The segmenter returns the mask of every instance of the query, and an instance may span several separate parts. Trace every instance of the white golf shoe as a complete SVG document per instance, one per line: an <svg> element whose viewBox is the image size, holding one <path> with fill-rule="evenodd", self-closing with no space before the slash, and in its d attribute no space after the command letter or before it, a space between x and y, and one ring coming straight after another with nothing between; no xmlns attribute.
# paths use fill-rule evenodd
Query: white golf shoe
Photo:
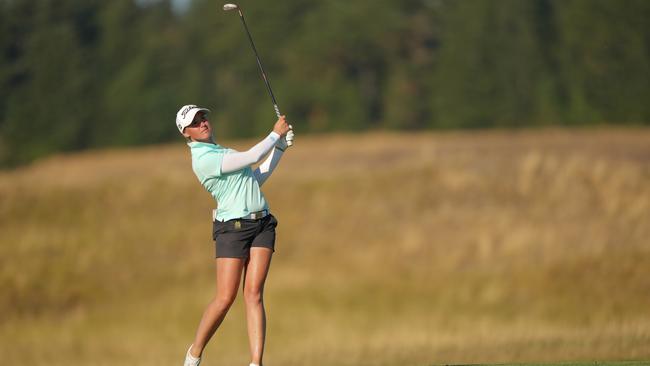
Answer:
<svg viewBox="0 0 650 366"><path fill-rule="evenodd" d="M190 352L192 345L188 348L185 359L184 366L199 366L201 359L200 357L197 358L191 355Z"/></svg>

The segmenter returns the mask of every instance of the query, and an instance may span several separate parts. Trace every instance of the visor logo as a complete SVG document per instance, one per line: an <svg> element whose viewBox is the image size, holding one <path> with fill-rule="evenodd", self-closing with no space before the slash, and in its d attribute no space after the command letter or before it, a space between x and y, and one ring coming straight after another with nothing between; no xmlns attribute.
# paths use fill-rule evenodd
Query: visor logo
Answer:
<svg viewBox="0 0 650 366"><path fill-rule="evenodd" d="M195 105L190 105L186 107L181 113L184 119L185 118L186 118L187 113L193 109L197 108L197 106Z"/></svg>

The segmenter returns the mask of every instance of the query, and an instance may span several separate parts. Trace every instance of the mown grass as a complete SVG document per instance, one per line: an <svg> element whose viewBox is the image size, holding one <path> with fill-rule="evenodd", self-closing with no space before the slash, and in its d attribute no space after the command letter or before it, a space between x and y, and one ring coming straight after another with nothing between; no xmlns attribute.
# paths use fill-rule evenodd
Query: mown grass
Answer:
<svg viewBox="0 0 650 366"><path fill-rule="evenodd" d="M650 155L650 129L608 130L336 135L301 138L264 189L280 224L278 245L266 291L269 331L265 361L269 365L419 365L473 363L599 361L650 359ZM191 173L188 153L183 144L148 148L93 152L55 157L16 171L0 174L0 356L6 364L67 365L179 364L204 307L212 295L214 278L209 216L213 204ZM243 306L239 299L206 352L204 364L243 365L248 361ZM247 146L251 141L238 141L233 146Z"/></svg>
<svg viewBox="0 0 650 366"><path fill-rule="evenodd" d="M555 363L547 363L543 364L537 363L528 363L506 364L498 364L493 366L548 366L552 365L557 366L646 366L650 362L642 361L625 361L603 362L594 361L592 362L577 362ZM456 366L480 366L483 364L469 364L467 365L453 365Z"/></svg>

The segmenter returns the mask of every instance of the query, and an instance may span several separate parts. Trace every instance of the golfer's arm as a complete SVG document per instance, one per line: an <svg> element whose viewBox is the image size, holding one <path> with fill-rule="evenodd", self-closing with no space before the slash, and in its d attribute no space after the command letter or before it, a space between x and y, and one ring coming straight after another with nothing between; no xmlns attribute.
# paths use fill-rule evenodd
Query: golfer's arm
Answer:
<svg viewBox="0 0 650 366"><path fill-rule="evenodd" d="M221 173L231 173L260 162L265 155L273 148L280 137L277 133L271 132L266 138L245 152L235 152L224 155L221 165Z"/></svg>
<svg viewBox="0 0 650 366"><path fill-rule="evenodd" d="M262 186L266 180L270 177L274 170L277 166L282 157L283 153L280 149L273 149L273 150L262 164L254 171L254 175L260 186Z"/></svg>

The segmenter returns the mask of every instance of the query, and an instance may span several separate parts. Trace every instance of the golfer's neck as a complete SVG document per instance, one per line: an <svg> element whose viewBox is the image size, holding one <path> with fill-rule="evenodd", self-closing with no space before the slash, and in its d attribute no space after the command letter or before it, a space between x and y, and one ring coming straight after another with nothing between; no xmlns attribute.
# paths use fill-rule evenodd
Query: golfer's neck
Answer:
<svg viewBox="0 0 650 366"><path fill-rule="evenodd" d="M211 136L209 139L205 140L199 140L190 138L192 142L196 142L207 143L216 144L215 139L214 141L214 136Z"/></svg>

